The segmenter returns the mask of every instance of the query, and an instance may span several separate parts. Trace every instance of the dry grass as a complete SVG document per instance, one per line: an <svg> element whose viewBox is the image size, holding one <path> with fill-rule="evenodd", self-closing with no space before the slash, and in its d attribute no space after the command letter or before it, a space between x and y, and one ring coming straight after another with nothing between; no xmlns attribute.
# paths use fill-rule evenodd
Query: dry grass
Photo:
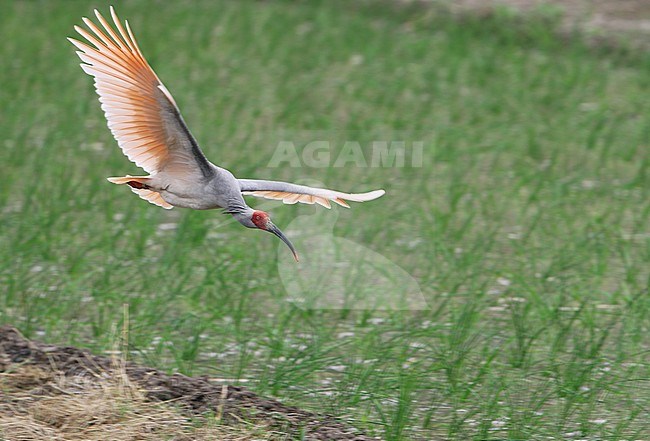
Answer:
<svg viewBox="0 0 650 441"><path fill-rule="evenodd" d="M147 441L174 440L180 441L203 440L237 441L283 439L260 427L249 426L235 427L222 425L214 418L190 418L172 405L146 401L142 392L123 375L95 377L65 376L59 373L52 373L35 366L21 366L13 371L0 374L0 438L7 441L48 440L62 441L83 440Z"/></svg>

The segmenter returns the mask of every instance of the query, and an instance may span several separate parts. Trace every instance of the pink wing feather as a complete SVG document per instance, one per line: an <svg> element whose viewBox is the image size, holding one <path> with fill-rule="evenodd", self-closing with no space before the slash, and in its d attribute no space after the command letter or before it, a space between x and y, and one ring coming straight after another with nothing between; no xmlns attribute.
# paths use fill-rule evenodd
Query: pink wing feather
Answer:
<svg viewBox="0 0 650 441"><path fill-rule="evenodd" d="M89 19L83 19L90 32L75 25L75 30L93 46L68 38L79 50L77 54L83 62L80 67L95 79L95 86L110 129L123 152L130 160L152 175L164 169L186 173L201 172L207 161L186 128L173 98L144 58L126 21L126 31L111 6L110 12L116 27L115 31L96 9L96 18L105 30L102 30Z"/></svg>

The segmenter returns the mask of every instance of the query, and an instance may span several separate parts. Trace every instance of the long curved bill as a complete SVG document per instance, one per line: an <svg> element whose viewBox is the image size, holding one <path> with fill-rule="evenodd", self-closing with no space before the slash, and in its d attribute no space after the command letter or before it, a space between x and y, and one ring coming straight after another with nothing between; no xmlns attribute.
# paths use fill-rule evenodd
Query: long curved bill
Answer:
<svg viewBox="0 0 650 441"><path fill-rule="evenodd" d="M298 254L293 245L289 240L282 232L279 228L274 225L275 224L269 223L271 224L267 226L267 231L268 231L274 234L282 240L290 249L297 263L298 262L299 262Z"/></svg>

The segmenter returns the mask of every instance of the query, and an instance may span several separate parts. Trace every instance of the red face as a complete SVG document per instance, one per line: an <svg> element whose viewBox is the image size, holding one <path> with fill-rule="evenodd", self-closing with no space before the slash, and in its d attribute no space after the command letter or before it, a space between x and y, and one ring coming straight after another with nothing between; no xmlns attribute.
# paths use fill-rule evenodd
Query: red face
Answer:
<svg viewBox="0 0 650 441"><path fill-rule="evenodd" d="M258 228L263 230L267 230L267 225L269 221L269 217L267 213L262 211L254 211L253 216L252 214L251 220Z"/></svg>

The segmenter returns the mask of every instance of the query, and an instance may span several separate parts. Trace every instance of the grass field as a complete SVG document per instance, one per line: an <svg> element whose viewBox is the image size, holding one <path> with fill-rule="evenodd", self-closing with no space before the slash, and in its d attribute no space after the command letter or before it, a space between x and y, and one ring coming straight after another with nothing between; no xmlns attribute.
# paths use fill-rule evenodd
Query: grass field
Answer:
<svg viewBox="0 0 650 441"><path fill-rule="evenodd" d="M379 270L397 265L417 281L428 309L308 309L290 300L280 275L287 274L288 251L272 236L244 229L218 212L164 211L105 181L105 177L141 173L120 152L105 125L90 79L80 69L73 48L65 39L94 7L107 11L104 1L0 1L0 60L0 322L14 324L30 338L85 347L99 354L114 347L126 303L129 310L131 359L170 371L235 379L251 389L303 408L330 413L387 440L583 439L596 440L648 439L650 395L650 56L646 53L588 49L578 41L555 38L551 18L541 16L526 21L503 14L481 19L453 19L435 9L366 2L119 2L118 13L130 21L145 56L174 95L189 126L209 158L241 177L289 180L312 179L346 192L385 188L388 194L379 200L332 211L249 200L253 206L268 206L281 229L303 214L323 223L335 218L334 235L386 257ZM303 142L328 138L335 158L352 138L369 158L372 140L423 141L422 166L360 168L351 161L340 167L267 167L280 140L294 141L299 152ZM298 246L305 266L319 251L287 230ZM372 280L358 277L351 288L364 294ZM340 268L324 268L335 277Z"/></svg>

